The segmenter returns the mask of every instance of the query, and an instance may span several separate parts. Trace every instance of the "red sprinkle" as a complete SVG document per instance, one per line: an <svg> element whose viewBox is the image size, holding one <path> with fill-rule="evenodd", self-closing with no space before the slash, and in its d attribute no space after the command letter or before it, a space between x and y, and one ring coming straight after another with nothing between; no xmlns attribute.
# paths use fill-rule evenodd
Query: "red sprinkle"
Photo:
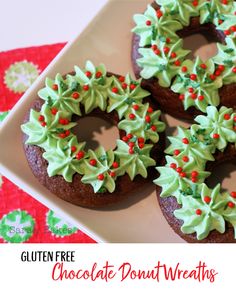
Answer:
<svg viewBox="0 0 236 295"><path fill-rule="evenodd" d="M122 139L124 142L128 142L128 140L129 140L127 136L123 136L125 137L122 137Z"/></svg>
<svg viewBox="0 0 236 295"><path fill-rule="evenodd" d="M235 207L235 204L232 202L228 202L227 206L228 204L228 207L233 208Z"/></svg>
<svg viewBox="0 0 236 295"><path fill-rule="evenodd" d="M225 30L224 33L226 35L230 35L231 34L230 30Z"/></svg>
<svg viewBox="0 0 236 295"><path fill-rule="evenodd" d="M157 45L153 44L155 45L151 45L153 46L151 47L153 50L154 51L158 49Z"/></svg>
<svg viewBox="0 0 236 295"><path fill-rule="evenodd" d="M229 120L230 118L230 114L225 114L224 117L225 120Z"/></svg>
<svg viewBox="0 0 236 295"><path fill-rule="evenodd" d="M205 196L204 199L205 203L209 204L211 202L211 198L209 196Z"/></svg>
<svg viewBox="0 0 236 295"><path fill-rule="evenodd" d="M235 66L232 70L233 73L236 73L236 68Z"/></svg>
<svg viewBox="0 0 236 295"><path fill-rule="evenodd" d="M138 139L138 143L144 143L145 141L145 139L141 137L139 138Z"/></svg>
<svg viewBox="0 0 236 295"><path fill-rule="evenodd" d="M197 75L195 74L191 74L190 77L191 80L196 80L197 79Z"/></svg>
<svg viewBox="0 0 236 295"><path fill-rule="evenodd" d="M232 198L236 198L236 191L232 191L234 192L230 192L232 193L230 194Z"/></svg>
<svg viewBox="0 0 236 295"><path fill-rule="evenodd" d="M191 86L188 90L189 93L193 93L194 91L194 90Z"/></svg>
<svg viewBox="0 0 236 295"><path fill-rule="evenodd" d="M177 165L175 163L171 163L170 166L170 168L175 169L177 168Z"/></svg>
<svg viewBox="0 0 236 295"><path fill-rule="evenodd" d="M99 79L101 76L102 78L102 72L98 71L96 74L96 78Z"/></svg>
<svg viewBox="0 0 236 295"><path fill-rule="evenodd" d="M184 94L180 94L179 97L180 100L184 100L185 96Z"/></svg>
<svg viewBox="0 0 236 295"><path fill-rule="evenodd" d="M130 87L131 90L133 90L137 87L136 86L135 84L131 84Z"/></svg>
<svg viewBox="0 0 236 295"><path fill-rule="evenodd" d="M219 65L218 68L220 71L224 71L225 70L225 66L223 65Z"/></svg>
<svg viewBox="0 0 236 295"><path fill-rule="evenodd" d="M171 39L167 37L166 39L166 43L170 43L171 41Z"/></svg>
<svg viewBox="0 0 236 295"><path fill-rule="evenodd" d="M119 91L117 87L113 87L112 90L113 93L118 93Z"/></svg>
<svg viewBox="0 0 236 295"><path fill-rule="evenodd" d="M70 134L70 130L66 130L65 133L66 136L69 136Z"/></svg>
<svg viewBox="0 0 236 295"><path fill-rule="evenodd" d="M191 180L194 184L195 183L199 180L195 177L192 177Z"/></svg>
<svg viewBox="0 0 236 295"><path fill-rule="evenodd" d="M97 162L96 159L91 159L89 162L91 166L96 166Z"/></svg>
<svg viewBox="0 0 236 295"><path fill-rule="evenodd" d="M151 128L151 130L155 132L157 129L155 125L152 125Z"/></svg>
<svg viewBox="0 0 236 295"><path fill-rule="evenodd" d="M196 99L197 98L197 94L196 93L192 93L191 96L192 99Z"/></svg>
<svg viewBox="0 0 236 295"><path fill-rule="evenodd" d="M77 150L76 146L71 146L71 152L75 152Z"/></svg>
<svg viewBox="0 0 236 295"><path fill-rule="evenodd" d="M124 76L120 76L119 79L119 80L122 84L125 80L125 77Z"/></svg>
<svg viewBox="0 0 236 295"><path fill-rule="evenodd" d="M130 148L133 148L135 145L135 143L133 142L129 142L128 144Z"/></svg>
<svg viewBox="0 0 236 295"><path fill-rule="evenodd" d="M38 119L40 122L43 122L45 119L43 115L40 115Z"/></svg>
<svg viewBox="0 0 236 295"><path fill-rule="evenodd" d="M236 26L231 26L231 28L230 28L232 32L236 32Z"/></svg>
<svg viewBox="0 0 236 295"><path fill-rule="evenodd" d="M198 6L198 2L199 1L195 0L192 2L192 4L194 7Z"/></svg>
<svg viewBox="0 0 236 295"><path fill-rule="evenodd" d="M189 144L189 140L187 138L183 138L182 141L184 144Z"/></svg>
<svg viewBox="0 0 236 295"><path fill-rule="evenodd" d="M46 122L42 122L41 125L43 127L45 127L47 125Z"/></svg>
<svg viewBox="0 0 236 295"><path fill-rule="evenodd" d="M149 107L147 111L148 113L152 113L153 112L153 108L151 107Z"/></svg>
<svg viewBox="0 0 236 295"><path fill-rule="evenodd" d="M214 140L215 139L219 139L220 135L216 133L214 134L213 135Z"/></svg>
<svg viewBox="0 0 236 295"><path fill-rule="evenodd" d="M204 96L203 95L199 95L201 96L198 96L198 100L200 100L200 101L204 100Z"/></svg>
<svg viewBox="0 0 236 295"><path fill-rule="evenodd" d="M168 54L170 50L170 48L168 47L164 47L163 50L165 54Z"/></svg>
<svg viewBox="0 0 236 295"><path fill-rule="evenodd" d="M151 121L151 117L147 115L146 117L145 115L145 121L148 123L152 122Z"/></svg>
<svg viewBox="0 0 236 295"><path fill-rule="evenodd" d="M89 78L91 78L92 74L90 71L88 71L84 74Z"/></svg>
<svg viewBox="0 0 236 295"><path fill-rule="evenodd" d="M198 209L195 211L196 215L201 215L202 214L202 210L200 209Z"/></svg>
<svg viewBox="0 0 236 295"><path fill-rule="evenodd" d="M134 120L136 116L133 114L129 114L129 119Z"/></svg>
<svg viewBox="0 0 236 295"><path fill-rule="evenodd" d="M98 180L103 181L105 177L104 176L103 174L99 174L97 177Z"/></svg>
<svg viewBox="0 0 236 295"><path fill-rule="evenodd" d="M183 178L186 177L186 173L184 172L182 172L178 175L181 175L179 176Z"/></svg>
<svg viewBox="0 0 236 295"><path fill-rule="evenodd" d="M216 78L216 76L212 74L211 73L210 78L213 82Z"/></svg>
<svg viewBox="0 0 236 295"><path fill-rule="evenodd" d="M79 151L76 155L77 160L78 160L82 159L85 155L86 154L82 151Z"/></svg>
<svg viewBox="0 0 236 295"><path fill-rule="evenodd" d="M122 87L124 90L127 89L128 85L126 83L122 83Z"/></svg>
<svg viewBox="0 0 236 295"><path fill-rule="evenodd" d="M132 139L133 137L133 136L130 132L128 135L127 133L127 137L128 139Z"/></svg>
<svg viewBox="0 0 236 295"><path fill-rule="evenodd" d="M202 64L199 66L203 69L206 69L207 68L206 64Z"/></svg>
<svg viewBox="0 0 236 295"><path fill-rule="evenodd" d="M139 143L138 145L140 149L144 148L145 144L143 143Z"/></svg>
<svg viewBox="0 0 236 295"><path fill-rule="evenodd" d="M198 177L199 173L196 171L192 171L191 176L194 177Z"/></svg>
<svg viewBox="0 0 236 295"><path fill-rule="evenodd" d="M181 66L179 65L181 64L179 60L177 60L173 63L177 66Z"/></svg>
<svg viewBox="0 0 236 295"><path fill-rule="evenodd" d="M155 49L157 50L154 50L154 52L156 55L160 55L161 51L159 49Z"/></svg>
<svg viewBox="0 0 236 295"><path fill-rule="evenodd" d="M116 169L117 168L119 167L119 163L117 162L113 162L112 167Z"/></svg>
<svg viewBox="0 0 236 295"><path fill-rule="evenodd" d="M52 108L51 111L52 114L55 115L57 114L58 110L56 108Z"/></svg>
<svg viewBox="0 0 236 295"><path fill-rule="evenodd" d="M83 90L88 91L89 89L89 85L84 85L83 88Z"/></svg>
<svg viewBox="0 0 236 295"><path fill-rule="evenodd" d="M221 71L220 70L216 70L215 72L215 76L220 76L221 75Z"/></svg>
<svg viewBox="0 0 236 295"><path fill-rule="evenodd" d="M189 158L186 156L185 156L181 159L185 162L189 162Z"/></svg>
<svg viewBox="0 0 236 295"><path fill-rule="evenodd" d="M187 72L187 70L188 70L186 66L183 66L181 70L183 71L181 72Z"/></svg>
<svg viewBox="0 0 236 295"><path fill-rule="evenodd" d="M176 58L177 54L174 52L171 53L171 58Z"/></svg>
<svg viewBox="0 0 236 295"><path fill-rule="evenodd" d="M221 0L222 4L227 5L228 4L228 0L222 0L222 2Z"/></svg>
<svg viewBox="0 0 236 295"><path fill-rule="evenodd" d="M152 24L150 20L147 20L146 23L147 26L151 26L151 24Z"/></svg>
<svg viewBox="0 0 236 295"><path fill-rule="evenodd" d="M174 155L177 156L181 153L180 152L179 150L174 150Z"/></svg>
<svg viewBox="0 0 236 295"><path fill-rule="evenodd" d="M71 96L73 97L71 98L77 99L81 96L80 95L78 92L74 92L74 94L73 92Z"/></svg>
<svg viewBox="0 0 236 295"><path fill-rule="evenodd" d="M53 84L52 87L53 90L57 91L58 89L58 85L57 84Z"/></svg>
<svg viewBox="0 0 236 295"><path fill-rule="evenodd" d="M137 111L139 110L139 105L133 105L133 109Z"/></svg>
<svg viewBox="0 0 236 295"><path fill-rule="evenodd" d="M179 167L175 170L179 173L181 173L183 170L183 168L181 167Z"/></svg>
<svg viewBox="0 0 236 295"><path fill-rule="evenodd" d="M164 15L163 14L161 10L157 10L156 13L157 17L160 18Z"/></svg>
<svg viewBox="0 0 236 295"><path fill-rule="evenodd" d="M109 175L113 178L117 175L116 174L114 171L110 171Z"/></svg>
<svg viewBox="0 0 236 295"><path fill-rule="evenodd" d="M130 148L129 150L129 154L134 154L134 152L133 148Z"/></svg>

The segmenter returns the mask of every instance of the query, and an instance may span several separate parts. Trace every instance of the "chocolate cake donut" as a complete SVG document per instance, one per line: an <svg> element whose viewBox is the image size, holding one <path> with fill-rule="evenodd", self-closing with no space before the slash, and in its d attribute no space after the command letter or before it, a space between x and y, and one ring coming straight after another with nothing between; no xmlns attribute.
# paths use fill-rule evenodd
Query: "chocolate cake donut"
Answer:
<svg viewBox="0 0 236 295"><path fill-rule="evenodd" d="M212 189L207 186L207 178L212 170L225 162L230 162L236 165L236 113L231 109L222 106L219 111L213 106L208 106L206 110L208 115L199 115L194 120L199 124L194 124L188 129L179 127L177 136L169 137L171 145L167 148L164 166L157 167L160 176L154 181L157 186L157 195L161 209L168 222L175 232L188 242L234 243L236 238L236 190L231 192L222 192L220 183Z"/></svg>
<svg viewBox="0 0 236 295"><path fill-rule="evenodd" d="M108 74L104 65L94 66L89 60L83 70L76 66L74 72L62 77L59 73L54 80L47 78L45 83L46 87L40 90L22 126L24 147L26 157L34 175L46 188L59 197L76 205L87 207L98 207L119 202L132 192L137 190L155 178L155 171L154 166L161 161L165 142L164 134L159 136L159 132L164 132L165 124L159 120L161 114L160 110L156 110L148 91L142 89L140 80L136 81L132 79L128 73L126 77ZM86 142L79 142L73 130L80 118L88 115L101 117L115 125L119 128L120 136L115 149L107 151L101 146L94 151L85 149Z"/></svg>
<svg viewBox="0 0 236 295"><path fill-rule="evenodd" d="M132 59L133 67L136 77L143 77L142 86L153 94L152 95L158 102L163 111L175 117L187 120L192 121L195 116L201 113L205 113L208 105L219 106L224 106L236 109L236 101L234 97L236 89L236 44L235 40L236 28L236 1L225 1L218 0L210 1L168 0L156 0L152 5L148 5L147 9L144 14L140 14L134 15L135 27L132 31L134 32L132 44ZM198 33L202 33L208 40L217 42L218 52L215 56L204 62L198 57L193 61L188 59L189 51L183 48L183 38Z"/></svg>

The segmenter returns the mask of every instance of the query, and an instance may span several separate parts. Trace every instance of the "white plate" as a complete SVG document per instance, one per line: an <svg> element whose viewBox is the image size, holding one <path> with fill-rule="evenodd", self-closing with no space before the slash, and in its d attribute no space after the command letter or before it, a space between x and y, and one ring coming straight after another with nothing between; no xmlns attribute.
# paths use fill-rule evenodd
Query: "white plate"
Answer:
<svg viewBox="0 0 236 295"><path fill-rule="evenodd" d="M43 87L46 76L54 77L57 72L64 73L71 71L75 64L82 66L87 59L91 60L96 64L103 62L109 71L124 74L132 71L130 56L131 46L131 35L130 31L133 26L132 18L133 14L144 10L148 1L146 0L129 0L115 1L109 1L109 2L82 33L74 41L67 45L41 75L31 88L27 91L20 101L16 105L2 126L0 133L1 150L0 155L0 171L20 187L39 201L53 210L86 233L97 241L103 242L183 242L183 240L174 233L168 225L161 212L156 199L155 186L151 185L145 189L121 204L105 210L94 210L86 209L72 205L61 200L51 193L41 185L33 175L27 163L22 146L22 134L20 128L21 123L31 103L35 98L38 90ZM179 124L177 120L170 120L172 126Z"/></svg>

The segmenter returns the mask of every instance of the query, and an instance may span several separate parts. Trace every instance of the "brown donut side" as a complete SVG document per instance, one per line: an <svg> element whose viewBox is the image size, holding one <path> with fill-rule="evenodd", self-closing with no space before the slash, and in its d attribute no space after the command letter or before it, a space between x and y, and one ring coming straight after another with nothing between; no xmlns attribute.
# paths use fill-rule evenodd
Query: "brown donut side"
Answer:
<svg viewBox="0 0 236 295"><path fill-rule="evenodd" d="M46 187L47 189L60 198L66 201L79 206L93 208L98 207L102 207L119 202L131 195L132 196L134 192L139 190L151 181L156 178L156 171L154 167L148 167L148 177L145 179L138 175L132 182L127 174L116 179L116 189L114 193L94 193L92 186L83 184L81 181L82 176L77 173L73 175L73 181L70 183L65 181L62 176L58 176L48 177L47 170L48 162L42 157L44 150L38 146L25 144L28 137L27 135L23 134L23 146L28 163L34 175L42 185ZM160 138L159 142L155 144L151 152L151 156L159 163L163 160L165 145L165 137L164 133L159 133ZM90 116L97 116L116 124L118 121L118 117L116 113L108 114L97 109L88 115ZM31 106L25 117L24 122L29 121L30 108L39 111L44 101L38 97L37 97ZM152 102L151 105L156 108L158 106ZM153 101L153 100L148 97L146 101ZM76 121L79 117L72 117ZM122 130L119 135L122 136Z"/></svg>
<svg viewBox="0 0 236 295"><path fill-rule="evenodd" d="M181 227L184 221L178 219L174 216L173 212L182 207L177 202L175 197L172 196L164 198L160 197L161 191L161 187L157 186L156 191L158 201L163 214L171 228L178 234L181 238L190 243L235 243L236 241L234 237L234 231L233 227L226 223L226 230L224 234L220 234L219 232L215 230L210 232L207 238L201 240L197 240L196 234L185 234L181 231ZM221 152L216 152L214 156L216 161L212 162L208 162L207 165L206 171L212 171L223 163L228 162L233 162L236 166L236 152L234 144L230 144L223 153Z"/></svg>
<svg viewBox="0 0 236 295"><path fill-rule="evenodd" d="M202 113L194 107L191 107L185 111L181 100L179 100L179 94L175 93L169 88L165 88L160 86L157 78L152 78L150 79L143 79L142 87L150 91L154 99L157 100L160 105L162 111L169 114L174 117L187 121L192 122L197 115ZM224 43L225 37L223 32L216 30L215 26L210 23L202 25L200 24L199 17L192 17L190 21L190 25L177 32L178 35L182 38L195 34L200 33L206 37L208 41L215 41L219 42ZM236 90L236 82L229 85L225 85L219 89L220 101L221 101L220 105L236 109L236 100L232 98L234 98ZM137 34L133 34L132 43L132 47L131 56L133 69L136 77L140 79L140 75L141 69L137 63L137 59L141 57L138 51L140 38ZM155 9L159 8L156 3L151 4Z"/></svg>

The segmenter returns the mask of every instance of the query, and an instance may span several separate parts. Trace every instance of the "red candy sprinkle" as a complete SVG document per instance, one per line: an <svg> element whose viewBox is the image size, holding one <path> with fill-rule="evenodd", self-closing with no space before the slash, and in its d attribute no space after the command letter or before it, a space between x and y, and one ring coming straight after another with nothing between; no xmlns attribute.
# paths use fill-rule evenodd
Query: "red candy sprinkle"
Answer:
<svg viewBox="0 0 236 295"><path fill-rule="evenodd" d="M230 35L231 34L230 30L225 30L224 33L226 35Z"/></svg>
<svg viewBox="0 0 236 295"><path fill-rule="evenodd" d="M192 2L192 4L194 7L198 6L198 2L199 1L195 0Z"/></svg>
<svg viewBox="0 0 236 295"><path fill-rule="evenodd" d="M71 96L73 97L71 98L77 99L81 96L80 95L78 92L74 92L74 94L73 92Z"/></svg>
<svg viewBox="0 0 236 295"><path fill-rule="evenodd" d="M139 139L138 137L138 143L144 143L145 142L144 138L140 137Z"/></svg>
<svg viewBox="0 0 236 295"><path fill-rule="evenodd" d="M227 5L228 4L228 0L222 0L222 2L221 0L222 4Z"/></svg>
<svg viewBox="0 0 236 295"><path fill-rule="evenodd" d="M70 134L70 130L66 130L65 133L66 136L69 136Z"/></svg>
<svg viewBox="0 0 236 295"><path fill-rule="evenodd" d="M57 114L58 110L56 108L52 108L51 111L52 114L55 115Z"/></svg>
<svg viewBox="0 0 236 295"><path fill-rule="evenodd" d="M195 183L199 180L195 177L192 177L191 180L194 184Z"/></svg>
<svg viewBox="0 0 236 295"><path fill-rule="evenodd" d="M89 79L92 75L93 74L89 71L88 70L85 74Z"/></svg>
<svg viewBox="0 0 236 295"><path fill-rule="evenodd" d="M97 162L96 159L91 159L89 162L91 166L96 166Z"/></svg>
<svg viewBox="0 0 236 295"><path fill-rule="evenodd" d="M145 115L145 121L148 123L152 122L151 121L151 117L147 115L146 117Z"/></svg>
<svg viewBox="0 0 236 295"><path fill-rule="evenodd" d="M203 69L206 69L207 68L206 64L202 64L199 66Z"/></svg>
<svg viewBox="0 0 236 295"><path fill-rule="evenodd" d="M232 32L236 32L236 26L231 26L231 28L230 28Z"/></svg>
<svg viewBox="0 0 236 295"><path fill-rule="evenodd" d="M199 173L196 171L192 171L191 176L194 177L198 177Z"/></svg>
<svg viewBox="0 0 236 295"><path fill-rule="evenodd" d="M189 162L189 158L186 156L185 156L181 159L185 162Z"/></svg>
<svg viewBox="0 0 236 295"><path fill-rule="evenodd" d="M158 49L157 49L153 52L157 55L160 55L161 51Z"/></svg>
<svg viewBox="0 0 236 295"><path fill-rule="evenodd" d="M219 65L218 68L220 71L224 71L225 70L225 66L223 65Z"/></svg>
<svg viewBox="0 0 236 295"><path fill-rule="evenodd" d="M145 144L143 143L139 143L138 145L140 149L144 148Z"/></svg>
<svg viewBox="0 0 236 295"><path fill-rule="evenodd" d="M170 43L171 41L171 39L167 37L166 39L166 43Z"/></svg>
<svg viewBox="0 0 236 295"><path fill-rule="evenodd" d="M230 194L232 198L236 198L236 191L232 191L234 192L230 192L232 193Z"/></svg>
<svg viewBox="0 0 236 295"><path fill-rule="evenodd" d="M191 74L190 77L191 80L196 80L197 79L197 75L195 74Z"/></svg>
<svg viewBox="0 0 236 295"><path fill-rule="evenodd" d="M116 174L114 171L110 171L109 175L113 178L117 175Z"/></svg>
<svg viewBox="0 0 236 295"><path fill-rule="evenodd" d="M152 125L151 128L151 130L155 132L157 129L155 125Z"/></svg>
<svg viewBox="0 0 236 295"><path fill-rule="evenodd" d="M213 135L214 140L215 139L219 139L220 135L216 133L214 134Z"/></svg>
<svg viewBox="0 0 236 295"><path fill-rule="evenodd" d="M125 77L124 76L120 76L119 79L119 80L121 83L125 81Z"/></svg>
<svg viewBox="0 0 236 295"><path fill-rule="evenodd" d="M99 174L97 177L98 180L103 181L105 177L104 176L103 174Z"/></svg>
<svg viewBox="0 0 236 295"><path fill-rule="evenodd" d="M147 111L148 113L152 113L153 112L153 108L151 107L149 107Z"/></svg>
<svg viewBox="0 0 236 295"><path fill-rule="evenodd" d="M171 163L170 166L170 168L175 169L177 168L177 165L175 163Z"/></svg>
<svg viewBox="0 0 236 295"><path fill-rule="evenodd" d="M163 14L161 10L157 10L156 13L157 17L160 18L164 15Z"/></svg>
<svg viewBox="0 0 236 295"><path fill-rule="evenodd" d="M198 100L200 100L200 101L204 100L204 96L203 95L199 95L201 96L198 96Z"/></svg>
<svg viewBox="0 0 236 295"><path fill-rule="evenodd" d="M136 145L135 144L134 142L129 142L129 144L128 144L130 148L132 148Z"/></svg>
<svg viewBox="0 0 236 295"><path fill-rule="evenodd" d="M179 150L174 150L174 155L177 156L181 153L180 152Z"/></svg>
<svg viewBox="0 0 236 295"><path fill-rule="evenodd" d="M139 105L133 105L133 109L137 111L139 110Z"/></svg>
<svg viewBox="0 0 236 295"><path fill-rule="evenodd" d="M118 162L113 162L112 167L116 169L116 168L120 167L119 166Z"/></svg>
<svg viewBox="0 0 236 295"><path fill-rule="evenodd" d="M77 150L76 146L71 146L71 151L74 152Z"/></svg>
<svg viewBox="0 0 236 295"><path fill-rule="evenodd" d="M134 120L136 116L133 114L129 114L129 119Z"/></svg>
<svg viewBox="0 0 236 295"><path fill-rule="evenodd" d="M235 207L235 204L232 202L228 202L227 206L228 204L228 207L233 208Z"/></svg>
<svg viewBox="0 0 236 295"><path fill-rule="evenodd" d="M157 45L153 44L155 45L151 45L153 46L151 47L153 50L154 51L158 49Z"/></svg>
<svg viewBox="0 0 236 295"><path fill-rule="evenodd" d="M46 122L42 122L41 125L43 127L45 127L47 125Z"/></svg>
<svg viewBox="0 0 236 295"><path fill-rule="evenodd" d="M147 20L146 23L147 26L151 26L151 24L152 24L150 20Z"/></svg>
<svg viewBox="0 0 236 295"><path fill-rule="evenodd" d="M53 90L57 91L58 89L58 85L57 84L53 84L52 87Z"/></svg>
<svg viewBox="0 0 236 295"><path fill-rule="evenodd" d="M183 138L182 141L184 144L189 144L189 140L187 138Z"/></svg>
<svg viewBox="0 0 236 295"><path fill-rule="evenodd" d="M230 118L230 114L225 114L224 117L225 120L229 120Z"/></svg>
<svg viewBox="0 0 236 295"><path fill-rule="evenodd" d="M88 91L89 89L89 85L84 85L83 88L83 90Z"/></svg>
<svg viewBox="0 0 236 295"><path fill-rule="evenodd" d="M220 70L216 70L215 73L216 76L220 76L221 75L221 71Z"/></svg>
<svg viewBox="0 0 236 295"><path fill-rule="evenodd" d="M98 79L102 76L102 72L98 71L96 74L96 78Z"/></svg>
<svg viewBox="0 0 236 295"><path fill-rule="evenodd" d="M233 73L236 73L236 68L235 66L232 70Z"/></svg>
<svg viewBox="0 0 236 295"><path fill-rule="evenodd" d="M181 173L183 170L183 168L181 167L179 167L175 170L179 173Z"/></svg>
<svg viewBox="0 0 236 295"><path fill-rule="evenodd" d="M209 196L205 196L204 199L205 203L209 204L211 202L211 198Z"/></svg>
<svg viewBox="0 0 236 295"><path fill-rule="evenodd" d="M185 96L184 94L180 94L179 97L180 100L184 100Z"/></svg>
<svg viewBox="0 0 236 295"><path fill-rule="evenodd" d="M196 215L201 215L202 214L202 210L200 209L198 209L195 211Z"/></svg>
<svg viewBox="0 0 236 295"><path fill-rule="evenodd" d="M194 90L191 86L188 90L189 93L193 93L194 91Z"/></svg>
<svg viewBox="0 0 236 295"><path fill-rule="evenodd" d="M127 136L123 136L125 137L122 137L122 139L124 142L128 142L128 140L129 140Z"/></svg>
<svg viewBox="0 0 236 295"><path fill-rule="evenodd" d="M79 151L76 155L77 160L79 160L83 158L85 154L83 151Z"/></svg>
<svg viewBox="0 0 236 295"><path fill-rule="evenodd" d="M137 87L136 86L135 84L131 84L130 87L131 90L133 90Z"/></svg>
<svg viewBox="0 0 236 295"><path fill-rule="evenodd" d="M187 70L188 70L186 66L183 66L181 70L183 71L181 72L187 72Z"/></svg>
<svg viewBox="0 0 236 295"><path fill-rule="evenodd" d="M42 122L42 121L46 120L45 119L43 115L40 115L38 119L38 120Z"/></svg>
<svg viewBox="0 0 236 295"><path fill-rule="evenodd" d="M130 148L129 150L129 154L134 154L134 152L133 148Z"/></svg>
<svg viewBox="0 0 236 295"><path fill-rule="evenodd" d="M174 62L176 66L180 66L180 64L181 64L179 60L177 60Z"/></svg>
<svg viewBox="0 0 236 295"><path fill-rule="evenodd" d="M196 99L197 98L197 94L196 93L192 93L191 96L192 99Z"/></svg>
<svg viewBox="0 0 236 295"><path fill-rule="evenodd" d="M212 74L211 73L210 78L213 82L216 78L216 76Z"/></svg>
<svg viewBox="0 0 236 295"><path fill-rule="evenodd" d="M112 90L113 93L118 93L118 91L119 91L117 87L113 87Z"/></svg>
<svg viewBox="0 0 236 295"><path fill-rule="evenodd" d="M128 135L127 133L127 137L128 139L132 139L133 137L133 136L130 132Z"/></svg>
<svg viewBox="0 0 236 295"><path fill-rule="evenodd" d="M184 172L182 172L178 175L181 175L179 176L183 178L186 177L186 173Z"/></svg>
<svg viewBox="0 0 236 295"><path fill-rule="evenodd" d="M122 87L124 90L127 89L128 85L126 83L122 83Z"/></svg>
<svg viewBox="0 0 236 295"><path fill-rule="evenodd" d="M170 48L168 47L164 47L163 50L165 54L168 54L170 50Z"/></svg>
<svg viewBox="0 0 236 295"><path fill-rule="evenodd" d="M174 52L171 53L171 58L176 58L177 54Z"/></svg>

